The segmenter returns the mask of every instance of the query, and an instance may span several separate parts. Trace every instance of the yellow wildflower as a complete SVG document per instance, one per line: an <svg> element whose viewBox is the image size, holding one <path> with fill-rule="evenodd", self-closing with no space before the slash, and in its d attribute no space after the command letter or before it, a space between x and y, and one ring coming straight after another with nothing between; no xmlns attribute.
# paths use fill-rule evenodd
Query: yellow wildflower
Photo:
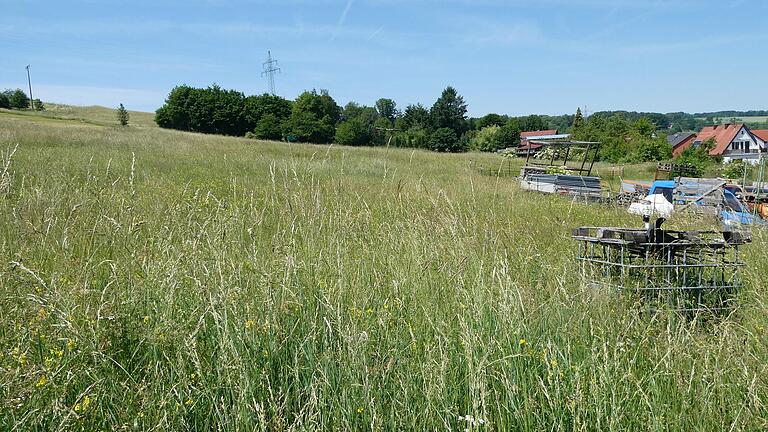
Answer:
<svg viewBox="0 0 768 432"><path fill-rule="evenodd" d="M187 406L191 406L193 402L192 401L189 397L185 402L186 407Z"/></svg>
<svg viewBox="0 0 768 432"><path fill-rule="evenodd" d="M43 320L46 318L47 314L47 312L44 307L41 307L38 311L37 316L39 320Z"/></svg>
<svg viewBox="0 0 768 432"><path fill-rule="evenodd" d="M76 344L73 339L68 339L67 344L67 349L68 351L72 351L76 348Z"/></svg>
<svg viewBox="0 0 768 432"><path fill-rule="evenodd" d="M528 344L527 340L523 338L522 338L519 340L519 344L520 346L524 346Z"/></svg>
<svg viewBox="0 0 768 432"><path fill-rule="evenodd" d="M83 413L87 411L92 401L91 397L87 395L82 399L82 401L77 403L74 408L75 412L79 413Z"/></svg>
<svg viewBox="0 0 768 432"><path fill-rule="evenodd" d="M557 360L556 359L552 359L550 362L551 367L553 368L557 368L558 364Z"/></svg>
<svg viewBox="0 0 768 432"><path fill-rule="evenodd" d="M255 322L251 319L250 319L245 322L245 328L247 329L251 329L253 327L254 323Z"/></svg>
<svg viewBox="0 0 768 432"><path fill-rule="evenodd" d="M144 324L148 324L150 320L150 317L147 315L146 314L143 318L143 320Z"/></svg>
<svg viewBox="0 0 768 432"><path fill-rule="evenodd" d="M358 414L362 414L364 412L364 408L363 407L359 407L358 409L357 407L357 412Z"/></svg>
<svg viewBox="0 0 768 432"><path fill-rule="evenodd" d="M47 380L45 375L42 375L38 380L35 385L36 388L39 388L43 386L47 383Z"/></svg>

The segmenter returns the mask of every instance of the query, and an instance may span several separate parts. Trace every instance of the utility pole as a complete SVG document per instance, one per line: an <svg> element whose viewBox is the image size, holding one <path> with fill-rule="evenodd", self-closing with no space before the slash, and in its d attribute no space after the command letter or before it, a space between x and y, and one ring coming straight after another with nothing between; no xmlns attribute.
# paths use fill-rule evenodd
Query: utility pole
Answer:
<svg viewBox="0 0 768 432"><path fill-rule="evenodd" d="M35 107L34 106L34 99L33 99L31 82L30 73L30 65L27 65L26 68L28 79L29 90L30 102L32 110L34 111Z"/></svg>
<svg viewBox="0 0 768 432"><path fill-rule="evenodd" d="M271 56L271 51L268 51L268 56L267 60L263 64L263 71L261 75L267 77L269 88L270 93L275 96L275 90L274 75L281 70L277 65L277 60L273 60Z"/></svg>

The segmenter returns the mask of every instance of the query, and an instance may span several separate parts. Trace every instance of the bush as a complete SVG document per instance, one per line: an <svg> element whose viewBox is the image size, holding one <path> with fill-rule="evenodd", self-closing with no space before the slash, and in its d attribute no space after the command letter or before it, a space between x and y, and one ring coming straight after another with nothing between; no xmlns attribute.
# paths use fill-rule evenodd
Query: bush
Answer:
<svg viewBox="0 0 768 432"><path fill-rule="evenodd" d="M748 164L746 164L741 160L734 160L729 163L724 165L721 169L721 175L723 178L739 180L742 179L745 174L746 169L746 176L749 177L751 176L754 167Z"/></svg>
<svg viewBox="0 0 768 432"><path fill-rule="evenodd" d="M487 126L479 130L470 140L469 147L473 150L489 152L492 152L502 148L498 139L501 127L496 125L490 125L492 126Z"/></svg>
<svg viewBox="0 0 768 432"><path fill-rule="evenodd" d="M40 99L34 99L34 109L37 111L45 111L46 109L43 103Z"/></svg>
<svg viewBox="0 0 768 432"><path fill-rule="evenodd" d="M696 147L690 147L684 150L675 161L678 164L683 164L690 165L693 171L690 175L697 176L701 176L708 167L719 162L719 159L709 155L709 151L714 147L715 143L713 139L711 139Z"/></svg>

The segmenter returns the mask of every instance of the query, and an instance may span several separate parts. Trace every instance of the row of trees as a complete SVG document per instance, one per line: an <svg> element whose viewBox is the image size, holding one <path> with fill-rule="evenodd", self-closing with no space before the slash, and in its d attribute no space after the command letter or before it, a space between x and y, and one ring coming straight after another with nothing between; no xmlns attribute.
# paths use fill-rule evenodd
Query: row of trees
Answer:
<svg viewBox="0 0 768 432"><path fill-rule="evenodd" d="M183 85L172 89L164 105L156 111L156 123L162 127L197 132L314 143L335 143L357 146L386 144L396 146L422 148L446 152L457 152L470 150L491 151L517 145L521 131L549 128L548 117L533 116L517 118L493 114L477 119L467 118L467 103L454 87L447 87L429 109L421 104L408 105L401 111L394 100L386 98L379 99L374 106L366 106L351 102L341 108L327 91L306 91L292 101L273 95L246 96L241 92L223 89L217 85L199 89Z"/></svg>
<svg viewBox="0 0 768 432"><path fill-rule="evenodd" d="M30 108L30 99L24 91L20 89L11 90L10 88L0 92L0 108L11 109L26 109ZM45 109L43 103L38 99L34 99L34 108L41 111Z"/></svg>
<svg viewBox="0 0 768 432"><path fill-rule="evenodd" d="M574 140L597 141L602 143L599 159L605 161L615 163L630 163L665 160L672 158L672 147L668 142L665 134L658 133L657 125L648 118L640 117L633 121L627 120L621 112L610 116L592 115L585 121L579 109L576 114L571 132Z"/></svg>
<svg viewBox="0 0 768 432"><path fill-rule="evenodd" d="M494 151L518 145L522 131L554 129L571 133L575 139L603 142L600 159L610 162L637 162L670 159L672 149L658 129L671 126L666 115L650 113L607 112L592 114L586 120L579 109L574 115L512 117L492 113L479 118L468 118L466 100L452 87L445 88L439 97L429 108L417 103L400 110L393 99L381 98L372 107L350 102L341 108L327 91L306 91L292 101L270 94L250 96L214 85L207 88L195 88L184 85L172 89L163 107L157 110L156 121L160 127L200 132L313 143L335 143L354 146L379 145L420 148L443 152Z"/></svg>

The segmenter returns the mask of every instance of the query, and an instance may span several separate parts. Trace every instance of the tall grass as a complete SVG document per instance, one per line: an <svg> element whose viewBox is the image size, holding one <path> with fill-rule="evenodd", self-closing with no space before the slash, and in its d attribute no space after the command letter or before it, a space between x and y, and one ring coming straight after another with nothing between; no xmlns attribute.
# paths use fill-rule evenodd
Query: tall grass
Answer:
<svg viewBox="0 0 768 432"><path fill-rule="evenodd" d="M366 149L270 143L159 130L68 125L0 117L0 148L7 153L19 144L7 168L9 185L0 196L0 423L2 430L464 430L760 430L766 428L766 243L762 232L748 249L747 289L740 294L741 309L725 320L705 321L646 315L622 306L613 293L598 291L579 278L569 229L582 225L637 225L623 210L518 191L513 179L480 175L469 160L495 163L490 155L444 155L408 150Z"/></svg>

